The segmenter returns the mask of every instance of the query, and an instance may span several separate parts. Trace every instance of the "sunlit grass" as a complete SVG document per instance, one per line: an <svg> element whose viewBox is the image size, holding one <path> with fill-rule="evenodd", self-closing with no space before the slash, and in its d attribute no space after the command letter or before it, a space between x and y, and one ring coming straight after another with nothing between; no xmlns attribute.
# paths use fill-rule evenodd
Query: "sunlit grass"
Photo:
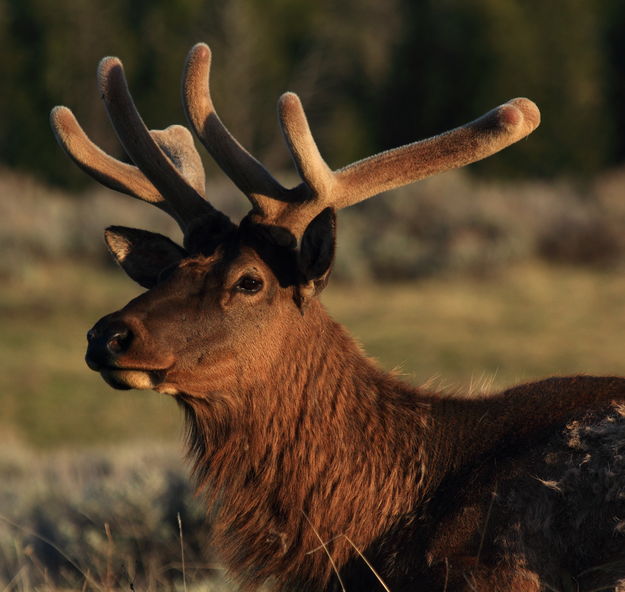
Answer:
<svg viewBox="0 0 625 592"><path fill-rule="evenodd" d="M473 388L482 382L500 387L553 374L625 374L625 360L622 353L625 330L625 274L576 268L559 268L527 263L486 278L465 276L441 277L411 284L372 284L344 285L332 283L322 298L333 315L346 325L364 346L386 369L398 369L412 382L419 385L433 378L443 387ZM118 270L94 268L74 262L46 266L36 265L16 279L6 282L0 291L0 429L39 446L115 442L122 440L178 440L182 424L176 405L167 397L155 393L114 391L84 364L85 332L99 317L121 306L141 291Z"/></svg>
<svg viewBox="0 0 625 592"><path fill-rule="evenodd" d="M84 364L86 330L101 316L118 308L139 291L117 270L106 271L69 263L65 265L36 266L20 278L7 282L0 292L0 395L3 410L0 421L3 430L16 432L17 436L37 445L107 442L131 439L170 440L180 432L180 420L176 405L165 397L154 394L114 391Z"/></svg>
<svg viewBox="0 0 625 592"><path fill-rule="evenodd" d="M465 387L484 379L499 387L554 374L625 374L623 350L625 326L625 274L576 268L559 268L536 264L525 264L487 278L461 277L437 278L413 284L356 286L352 287L332 286L325 297L326 305L362 342L369 353L388 369L397 367L417 384L438 376L443 386Z"/></svg>

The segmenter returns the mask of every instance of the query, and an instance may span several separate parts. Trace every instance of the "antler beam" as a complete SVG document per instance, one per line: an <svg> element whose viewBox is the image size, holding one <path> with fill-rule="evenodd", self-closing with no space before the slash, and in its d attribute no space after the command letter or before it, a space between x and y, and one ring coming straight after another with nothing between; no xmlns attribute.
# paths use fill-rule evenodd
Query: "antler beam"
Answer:
<svg viewBox="0 0 625 592"><path fill-rule="evenodd" d="M535 104L527 98L516 98L494 109L472 122L434 137L384 152L352 164L336 172L335 176L338 187L338 194L335 204L338 209L352 205L381 192L408 184L444 171L464 166L488 157L527 136L540 124L540 114Z"/></svg>
<svg viewBox="0 0 625 592"><path fill-rule="evenodd" d="M532 101L522 98L513 99L472 122L437 136L377 154L335 171L331 170L320 154L311 132L300 100L293 92L282 95L278 105L280 124L296 167L303 180L301 184L289 189L280 184L233 136L219 119L211 98L209 80L211 53L207 45L199 43L191 49L185 65L182 90L184 108L191 125L216 162L251 201L253 208L249 215L252 222L286 227L299 241L308 224L325 208L341 209L383 192L446 170L466 165L491 155L528 135L540 124L540 113ZM148 131L135 106L128 89L121 62L116 57L102 59L98 69L98 83L108 113L121 143L136 166L118 161L98 148L85 134L69 109L57 106L51 113L52 126L61 145L81 168L107 186L151 203L171 214L178 222L186 236L209 217L224 219L204 198L204 171L189 131L181 126L171 126L165 130Z"/></svg>
<svg viewBox="0 0 625 592"><path fill-rule="evenodd" d="M205 176L200 157L196 150L189 130L179 125L173 125L163 130L148 130L140 116L129 93L121 62L116 58L109 57L102 60L98 68L98 85L109 116L122 145L136 166L119 161L103 151L89 139L78 123L71 110L62 106L55 107L51 113L51 125L59 143L73 160L85 171L104 185L155 205L175 218L187 238L191 229L211 217L219 217L220 221L226 217L213 208L203 197L205 190Z"/></svg>
<svg viewBox="0 0 625 592"><path fill-rule="evenodd" d="M211 53L207 45L200 43L193 47L187 59L183 81L183 100L188 118L199 137L223 170L248 197L254 206L251 215L254 221L286 227L299 239L310 221L326 207L342 209L382 192L408 184L440 172L470 164L493 154L528 135L540 124L540 113L534 102L524 98L514 99L494 109L472 122L434 137L374 155L335 171L331 170L320 154L311 132L300 99L293 93L284 93L278 103L280 123L292 157L304 183L290 189L285 188L269 173L265 167L240 145L219 119L210 96L209 80Z"/></svg>

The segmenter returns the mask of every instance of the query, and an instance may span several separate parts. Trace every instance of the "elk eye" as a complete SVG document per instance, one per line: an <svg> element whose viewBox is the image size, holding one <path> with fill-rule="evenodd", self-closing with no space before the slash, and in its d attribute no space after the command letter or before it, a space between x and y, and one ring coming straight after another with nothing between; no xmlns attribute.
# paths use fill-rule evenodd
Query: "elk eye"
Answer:
<svg viewBox="0 0 625 592"><path fill-rule="evenodd" d="M239 279L235 286L235 289L241 292L250 294L260 291L263 286L262 280L256 277L248 275L245 275Z"/></svg>

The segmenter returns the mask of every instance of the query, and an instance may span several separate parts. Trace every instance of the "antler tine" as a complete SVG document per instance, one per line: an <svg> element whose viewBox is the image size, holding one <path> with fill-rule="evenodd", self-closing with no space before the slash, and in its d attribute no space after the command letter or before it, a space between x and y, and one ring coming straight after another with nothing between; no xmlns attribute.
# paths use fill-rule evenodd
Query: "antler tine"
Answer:
<svg viewBox="0 0 625 592"><path fill-rule="evenodd" d="M540 113L537 107L530 99L516 98L490 111L474 121L440 135L381 153L357 162L335 172L337 187L334 203L336 209L347 207L382 192L408 184L440 172L467 165L487 157L529 135L540 124Z"/></svg>
<svg viewBox="0 0 625 592"><path fill-rule="evenodd" d="M539 110L532 101L522 98L514 99L494 109L472 122L438 136L381 153L357 162L335 172L330 169L320 154L311 132L300 99L293 93L285 93L278 102L281 126L297 168L304 181L304 199L283 206L279 215L274 217L274 221L291 229L300 237L308 222L326 207L330 206L337 210L347 207L384 191L405 185L446 170L466 165L491 155L526 136L536 128L541 120Z"/></svg>
<svg viewBox="0 0 625 592"><path fill-rule="evenodd" d="M275 200L288 201L293 200L293 194L278 182L257 159L252 156L232 135L218 117L211 98L209 80L211 60L211 51L205 43L198 43L189 52L185 66L182 84L182 99L187 117L199 138L219 166L248 198L259 214L268 215L279 206Z"/></svg>
<svg viewBox="0 0 625 592"><path fill-rule="evenodd" d="M294 93L288 92L281 95L278 106L281 127L296 167L305 184L312 193L312 198L319 202L325 202L331 194L336 183L334 174L322 157L310 130L306 116L299 97Z"/></svg>
<svg viewBox="0 0 625 592"><path fill-rule="evenodd" d="M463 166L491 155L528 135L540 124L540 112L530 99L518 98L496 108L470 123L434 137L380 153L335 171L331 170L321 156L312 135L300 99L293 93L284 93L278 104L281 127L297 169L304 182L296 187L287 190L252 156L233 137L217 116L210 94L209 81L211 54L207 44L197 43L188 55L183 78L183 101L188 118L201 140L218 164L248 197L254 206L250 219L254 222L283 226L300 240L308 224L325 208L342 209L382 192L405 185L446 170Z"/></svg>
<svg viewBox="0 0 625 592"><path fill-rule="evenodd" d="M101 93L114 128L122 145L132 160L171 206L184 233L187 234L191 225L209 213L218 213L179 172L146 127L137 110L128 89L121 62L117 58L107 57L101 61L98 70L98 80ZM176 146L172 143L169 147L170 156L175 159L172 149ZM163 142L163 148L168 149L167 144ZM180 126L178 126L176 132L180 133Z"/></svg>
<svg viewBox="0 0 625 592"><path fill-rule="evenodd" d="M134 166L120 161L109 155L92 142L79 124L71 110L63 106L58 106L52 109L50 116L51 126L59 144L78 166L102 184L112 189L153 204L173 216L173 212L170 206L150 181Z"/></svg>

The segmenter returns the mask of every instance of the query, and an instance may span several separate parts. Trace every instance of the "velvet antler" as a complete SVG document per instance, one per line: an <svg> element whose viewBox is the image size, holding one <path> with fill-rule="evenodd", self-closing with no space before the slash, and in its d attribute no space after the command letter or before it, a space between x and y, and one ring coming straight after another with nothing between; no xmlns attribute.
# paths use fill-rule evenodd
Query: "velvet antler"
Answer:
<svg viewBox="0 0 625 592"><path fill-rule="evenodd" d="M148 130L140 116L129 92L121 63L117 58L107 57L100 62L98 69L98 85L112 124L124 149L136 166L119 161L103 151L91 141L82 129L71 111L64 106L56 106L51 113L51 125L60 144L74 161L84 170L104 185L155 205L173 216L177 221L186 237L200 223L211 217L226 218L204 199L205 185L205 175L200 157L194 146L192 137L188 129L179 125L173 125L163 130Z"/></svg>
<svg viewBox="0 0 625 592"><path fill-rule="evenodd" d="M278 103L280 123L293 159L304 182L290 190L282 185L250 154L236 140L218 118L210 95L209 80L211 53L207 45L200 43L193 47L187 59L183 81L183 100L188 118L200 139L223 170L248 197L253 205L251 216L256 222L286 227L299 239L311 220L328 206L337 210L352 205L379 193L408 184L443 171L463 166L491 155L530 134L540 123L540 112L533 102L524 98L514 99L494 109L472 122L437 136L377 154L333 172L322 158L311 133L301 102L295 93L284 93Z"/></svg>
<svg viewBox="0 0 625 592"><path fill-rule="evenodd" d="M312 135L300 100L293 92L282 95L278 103L280 124L293 159L304 182L292 188L286 188L275 179L262 164L241 146L219 119L210 96L209 79L211 53L207 45L200 43L193 47L186 60L182 91L184 107L191 125L216 162L250 200L253 208L249 218L254 222L287 228L299 241L310 222L326 208L341 209L383 192L446 170L466 165L491 155L528 135L539 125L541 115L533 102L523 98L514 99L494 109L472 122L434 137L374 155L335 171L331 170L320 154ZM128 89L121 62L111 57L102 59L98 69L98 83L107 111L121 143L136 166L124 163L105 153L88 138L68 108L56 106L51 115L52 126L61 145L78 165L103 184L153 204L172 215L178 222L186 236L211 219L223 222L227 219L204 199L204 170L187 128L175 125L163 130L148 131L137 110Z"/></svg>

